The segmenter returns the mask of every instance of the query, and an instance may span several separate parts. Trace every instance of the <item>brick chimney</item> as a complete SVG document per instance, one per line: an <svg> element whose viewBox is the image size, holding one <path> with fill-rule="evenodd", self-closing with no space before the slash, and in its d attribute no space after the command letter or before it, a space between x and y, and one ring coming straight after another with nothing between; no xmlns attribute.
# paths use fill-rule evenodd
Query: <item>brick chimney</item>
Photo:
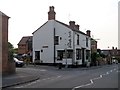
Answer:
<svg viewBox="0 0 120 90"><path fill-rule="evenodd" d="M75 29L76 25L75 27L75 21L71 21L70 20L69 25L71 29Z"/></svg>
<svg viewBox="0 0 120 90"><path fill-rule="evenodd" d="M48 20L55 20L56 11L55 13L54 8L54 6L50 6L49 9L48 16Z"/></svg>
<svg viewBox="0 0 120 90"><path fill-rule="evenodd" d="M114 47L111 48L114 50Z"/></svg>
<svg viewBox="0 0 120 90"><path fill-rule="evenodd" d="M91 35L91 31L89 30L87 30L86 33L90 38Z"/></svg>
<svg viewBox="0 0 120 90"><path fill-rule="evenodd" d="M79 30L79 25L77 25L79 24L75 25L76 29Z"/></svg>

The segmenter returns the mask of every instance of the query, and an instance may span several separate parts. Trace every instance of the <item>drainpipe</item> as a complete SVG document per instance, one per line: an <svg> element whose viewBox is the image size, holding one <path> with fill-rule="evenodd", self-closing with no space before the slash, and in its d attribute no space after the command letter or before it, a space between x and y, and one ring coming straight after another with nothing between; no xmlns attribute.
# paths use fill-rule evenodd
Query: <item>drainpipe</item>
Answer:
<svg viewBox="0 0 120 90"><path fill-rule="evenodd" d="M55 61L56 57L55 59L56 55L56 51L55 40L55 27L54 30L54 38L53 36L54 40L54 64L55 66Z"/></svg>
<svg viewBox="0 0 120 90"><path fill-rule="evenodd" d="M74 66L75 62L74 64L75 60L75 32L73 30L73 59L72 63Z"/></svg>

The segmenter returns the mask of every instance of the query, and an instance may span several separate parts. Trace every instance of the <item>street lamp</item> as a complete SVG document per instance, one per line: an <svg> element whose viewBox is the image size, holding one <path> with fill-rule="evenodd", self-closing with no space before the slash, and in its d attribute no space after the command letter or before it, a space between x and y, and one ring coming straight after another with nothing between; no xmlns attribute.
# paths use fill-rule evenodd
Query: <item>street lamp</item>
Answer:
<svg viewBox="0 0 120 90"><path fill-rule="evenodd" d="M67 60L67 48L65 48L65 53L66 65L66 69L68 67Z"/></svg>
<svg viewBox="0 0 120 90"><path fill-rule="evenodd" d="M66 63L65 67L67 68L68 67L67 62L67 39L65 37L65 63ZM66 37L66 32L65 35Z"/></svg>

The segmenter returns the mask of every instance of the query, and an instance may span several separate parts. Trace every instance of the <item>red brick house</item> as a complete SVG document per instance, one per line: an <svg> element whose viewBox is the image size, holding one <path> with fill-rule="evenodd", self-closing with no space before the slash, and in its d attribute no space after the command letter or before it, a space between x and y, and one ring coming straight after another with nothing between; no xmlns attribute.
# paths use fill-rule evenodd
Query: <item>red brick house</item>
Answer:
<svg viewBox="0 0 120 90"><path fill-rule="evenodd" d="M111 60L115 58L117 59L120 60L120 49L117 49L117 47L116 48L112 47L112 49L105 49L100 51L101 51L104 55L109 56L111 57ZM113 62L111 61L111 62ZM119 62L120 62L120 61Z"/></svg>
<svg viewBox="0 0 120 90"><path fill-rule="evenodd" d="M91 38L91 53L97 52L97 41L95 39Z"/></svg>
<svg viewBox="0 0 120 90"><path fill-rule="evenodd" d="M32 36L26 36L22 37L18 44L18 54L27 54L31 53L32 49Z"/></svg>
<svg viewBox="0 0 120 90"><path fill-rule="evenodd" d="M2 72L2 74L10 73L15 72L15 64L14 63L9 61L8 58L8 19L11 18L0 11L0 72Z"/></svg>

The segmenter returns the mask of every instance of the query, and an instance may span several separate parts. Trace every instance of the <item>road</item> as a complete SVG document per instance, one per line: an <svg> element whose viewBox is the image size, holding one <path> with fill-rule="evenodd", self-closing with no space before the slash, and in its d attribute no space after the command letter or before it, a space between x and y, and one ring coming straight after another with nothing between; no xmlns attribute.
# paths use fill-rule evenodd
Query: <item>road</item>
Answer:
<svg viewBox="0 0 120 90"><path fill-rule="evenodd" d="M18 68L17 70L24 72L30 73L36 75L37 75L41 78L40 79L33 82L12 87L13 88L71 88L71 90L77 90L79 88L118 88L118 72L119 74L118 64L114 64L112 65L108 65L102 66L98 68L97 67L91 68L64 68L60 70L59 71L56 67L50 66L38 66L34 67L30 66L23 68Z"/></svg>

